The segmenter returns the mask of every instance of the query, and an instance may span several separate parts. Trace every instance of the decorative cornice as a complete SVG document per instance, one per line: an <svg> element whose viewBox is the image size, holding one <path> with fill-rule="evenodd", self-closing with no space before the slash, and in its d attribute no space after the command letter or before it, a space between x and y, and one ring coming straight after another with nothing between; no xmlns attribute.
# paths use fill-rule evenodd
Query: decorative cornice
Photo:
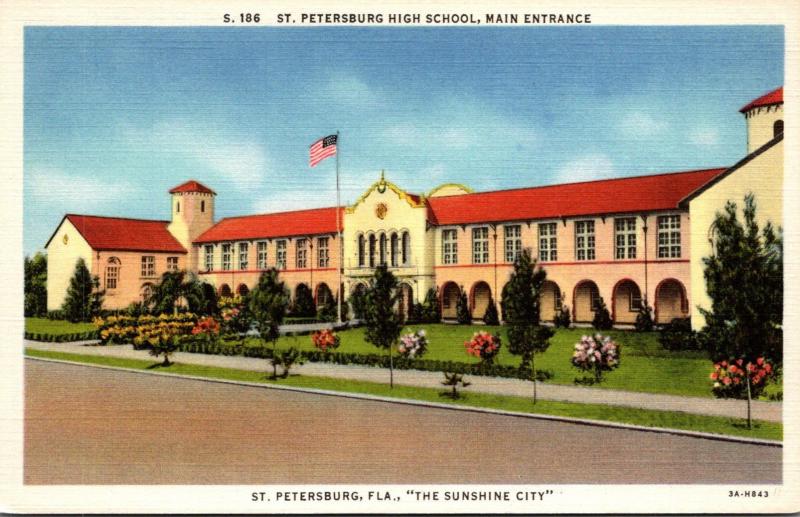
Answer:
<svg viewBox="0 0 800 517"><path fill-rule="evenodd" d="M459 188L463 190L467 193L474 193L474 190L467 186L463 184L455 183L445 183L434 188L428 193L426 197L432 197L437 192L445 188L452 187Z"/></svg>
<svg viewBox="0 0 800 517"><path fill-rule="evenodd" d="M347 214L352 214L359 204L363 203L375 189L380 191L379 187L383 189L384 193L388 189L395 193L400 200L404 200L413 208L426 207L426 197L422 195L419 196L419 201L417 201L409 194L390 181L386 181L382 171L381 179L372 184L359 198L353 205L347 207L345 210Z"/></svg>

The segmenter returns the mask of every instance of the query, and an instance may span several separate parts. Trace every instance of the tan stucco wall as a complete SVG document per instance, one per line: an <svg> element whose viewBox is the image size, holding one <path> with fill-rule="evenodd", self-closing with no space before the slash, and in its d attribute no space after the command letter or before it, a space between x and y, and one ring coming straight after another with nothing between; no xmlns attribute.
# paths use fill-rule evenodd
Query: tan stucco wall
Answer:
<svg viewBox="0 0 800 517"><path fill-rule="evenodd" d="M146 284L156 284L160 282L161 277L167 270L167 257L176 257L178 261L178 270L185 269L186 265L186 254L120 251L96 251L92 272L99 277L101 289L105 290L103 309L125 309L130 303L142 301L142 287ZM117 258L120 262L117 289L109 289L107 283L107 266L111 257ZM155 263L155 275L146 277L142 276L142 256L153 256Z"/></svg>
<svg viewBox="0 0 800 517"><path fill-rule="evenodd" d="M704 280L702 259L711 254L710 229L716 213L722 210L728 200L734 201L741 211L744 196L751 191L755 196L758 223L762 228L766 221L770 221L776 226L783 226L783 161L784 155L783 140L726 177L690 201L691 227L690 233L692 253L691 268L691 306L692 326L697 329L705 325L705 320L697 307L710 308L711 302L707 294Z"/></svg>
<svg viewBox="0 0 800 517"><path fill-rule="evenodd" d="M83 257L89 270L93 271L92 251L89 245L69 220L64 219L47 246L47 310L56 310L60 309L65 298L69 282L75 270L76 261ZM66 235L68 243L63 243Z"/></svg>
<svg viewBox="0 0 800 517"><path fill-rule="evenodd" d="M192 242L214 224L214 195L206 193L192 192L188 193L176 193L171 195L171 222L166 229L181 243L188 253L187 264L197 264L196 248L193 247ZM201 203L204 203L204 211L201 211Z"/></svg>
<svg viewBox="0 0 800 517"><path fill-rule="evenodd" d="M747 125L747 154L751 153L767 143L774 138L773 125L778 120L782 120L784 116L783 109L783 104L778 104L756 108L749 111L745 114Z"/></svg>

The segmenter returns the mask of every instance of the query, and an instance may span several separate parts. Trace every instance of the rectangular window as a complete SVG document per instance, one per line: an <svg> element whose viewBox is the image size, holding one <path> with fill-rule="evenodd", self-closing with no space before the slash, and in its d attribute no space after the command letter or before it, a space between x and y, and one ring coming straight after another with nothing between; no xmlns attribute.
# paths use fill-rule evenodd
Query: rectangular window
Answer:
<svg viewBox="0 0 800 517"><path fill-rule="evenodd" d="M681 252L680 215L669 215L667 216L659 216L657 220L658 258L681 258Z"/></svg>
<svg viewBox="0 0 800 517"><path fill-rule="evenodd" d="M458 264L457 234L457 230L454 229L442 230L442 260L443 264Z"/></svg>
<svg viewBox="0 0 800 517"><path fill-rule="evenodd" d="M119 275L119 266L115 264L107 266L106 272L106 289L116 289Z"/></svg>
<svg viewBox="0 0 800 517"><path fill-rule="evenodd" d="M249 243L243 242L238 244L238 256L239 270L247 270L249 266L248 254L249 250Z"/></svg>
<svg viewBox="0 0 800 517"><path fill-rule="evenodd" d="M329 237L319 237L317 240L318 264L318 268L325 268L329 267Z"/></svg>
<svg viewBox="0 0 800 517"><path fill-rule="evenodd" d="M594 221L588 220L590 221L575 221L575 240L576 260L595 260L595 244Z"/></svg>
<svg viewBox="0 0 800 517"><path fill-rule="evenodd" d="M276 243L276 269L286 269L287 265L287 259L286 255L287 241L285 240L277 240Z"/></svg>
<svg viewBox="0 0 800 517"><path fill-rule="evenodd" d="M229 242L225 244L222 244L222 270L231 270L232 252L232 246Z"/></svg>
<svg viewBox="0 0 800 517"><path fill-rule="evenodd" d="M506 262L513 263L522 250L521 225L512 225L510 226L504 226L504 240L505 258Z"/></svg>
<svg viewBox="0 0 800 517"><path fill-rule="evenodd" d="M480 227L478 228L473 228L472 232L473 244L473 263L478 264L489 263L489 252L488 229L487 227Z"/></svg>
<svg viewBox="0 0 800 517"><path fill-rule="evenodd" d="M142 256L141 261L141 271L142 277L156 277L155 268L155 256Z"/></svg>
<svg viewBox="0 0 800 517"><path fill-rule="evenodd" d="M178 265L178 257L167 257L167 270L173 272L177 272L179 268Z"/></svg>
<svg viewBox="0 0 800 517"><path fill-rule="evenodd" d="M542 223L538 225L539 253L539 258L541 262L556 261L557 259L557 236L556 238L557 223Z"/></svg>
<svg viewBox="0 0 800 517"><path fill-rule="evenodd" d="M636 259L636 218L632 217L630 218L623 218L615 219L615 258L619 260L622 259Z"/></svg>
<svg viewBox="0 0 800 517"><path fill-rule="evenodd" d="M259 270L263 270L267 268L267 241L261 241L257 243L257 267Z"/></svg>
<svg viewBox="0 0 800 517"><path fill-rule="evenodd" d="M296 268L303 269L307 267L307 251L308 243L307 239L303 238L296 239Z"/></svg>
<svg viewBox="0 0 800 517"><path fill-rule="evenodd" d="M204 267L206 271L213 271L214 255L214 245L204 245Z"/></svg>

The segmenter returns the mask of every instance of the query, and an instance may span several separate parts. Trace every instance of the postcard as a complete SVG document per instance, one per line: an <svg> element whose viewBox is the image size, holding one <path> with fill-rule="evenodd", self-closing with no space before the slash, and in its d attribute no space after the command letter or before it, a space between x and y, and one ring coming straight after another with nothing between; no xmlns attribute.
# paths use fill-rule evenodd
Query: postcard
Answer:
<svg viewBox="0 0 800 517"><path fill-rule="evenodd" d="M2 5L3 212L3 348L0 497L4 511L19 513L767 513L799 511L797 301L797 138L798 7L779 0L748 6L603 2L462 4L366 3L147 3Z"/></svg>

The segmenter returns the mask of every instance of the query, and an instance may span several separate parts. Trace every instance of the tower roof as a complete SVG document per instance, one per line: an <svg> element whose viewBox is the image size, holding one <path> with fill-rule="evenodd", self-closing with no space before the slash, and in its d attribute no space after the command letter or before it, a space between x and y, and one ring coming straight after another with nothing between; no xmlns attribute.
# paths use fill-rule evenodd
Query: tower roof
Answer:
<svg viewBox="0 0 800 517"><path fill-rule="evenodd" d="M195 180L190 180L186 182L169 190L169 194L180 193L196 193L196 192L209 194L216 195L216 193L212 190L199 182Z"/></svg>
<svg viewBox="0 0 800 517"><path fill-rule="evenodd" d="M754 108L783 103L783 86L782 86L752 101L739 110L742 114Z"/></svg>

